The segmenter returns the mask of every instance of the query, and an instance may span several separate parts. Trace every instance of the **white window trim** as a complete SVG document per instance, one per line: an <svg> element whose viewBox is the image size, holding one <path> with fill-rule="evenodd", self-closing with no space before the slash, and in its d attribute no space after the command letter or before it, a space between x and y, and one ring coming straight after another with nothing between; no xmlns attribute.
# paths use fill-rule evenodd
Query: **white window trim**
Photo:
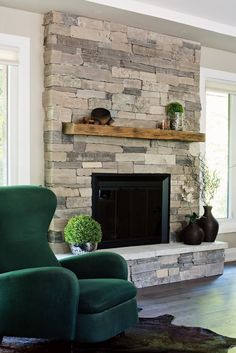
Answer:
<svg viewBox="0 0 236 353"><path fill-rule="evenodd" d="M202 109L201 115L201 119L200 123L202 132L206 132L206 88L205 90L207 80L215 81L224 81L229 84L236 85L236 74L234 73L222 71L214 70L206 68L201 67L200 72L200 93ZM231 201L231 205L233 213L233 217L227 220L223 219L218 219L219 223L219 233L232 233L236 232L236 186L232 185L232 189L230 191L233 196ZM201 151L203 154L205 150L205 146L203 143L201 146ZM231 125L231 134L233 127ZM236 164L234 160L232 164ZM236 175L236 170L235 173Z"/></svg>
<svg viewBox="0 0 236 353"><path fill-rule="evenodd" d="M17 101L17 110L15 106L9 107L9 122L10 126L9 133L9 142L10 140L8 165L9 167L9 177L8 184L30 184L30 39L26 37L11 35L0 33L0 45L12 49L17 49L19 53L18 78L18 85L16 101Z"/></svg>

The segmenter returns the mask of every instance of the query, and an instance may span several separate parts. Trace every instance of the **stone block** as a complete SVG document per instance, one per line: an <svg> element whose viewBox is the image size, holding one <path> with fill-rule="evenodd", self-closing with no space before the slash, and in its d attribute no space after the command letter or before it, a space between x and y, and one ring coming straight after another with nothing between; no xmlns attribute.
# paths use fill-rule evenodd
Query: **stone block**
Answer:
<svg viewBox="0 0 236 353"><path fill-rule="evenodd" d="M66 206L68 209L73 208L82 208L91 207L92 204L91 197L68 197L66 200Z"/></svg>
<svg viewBox="0 0 236 353"><path fill-rule="evenodd" d="M104 30L100 30L88 28L81 27L75 26L71 26L70 33L67 35L71 35L72 39L74 37L76 38L94 41L110 43L110 37L109 39L110 33L111 32Z"/></svg>
<svg viewBox="0 0 236 353"><path fill-rule="evenodd" d="M46 170L46 174L45 172L46 178L46 182L50 184L64 184L75 185L77 181L76 172L76 170L74 169L49 169L51 170Z"/></svg>
<svg viewBox="0 0 236 353"><path fill-rule="evenodd" d="M116 67L112 67L112 77L119 78L135 79L139 79L140 77L140 72L136 70L133 70L125 68Z"/></svg>
<svg viewBox="0 0 236 353"><path fill-rule="evenodd" d="M178 263L178 259L179 255L167 255L165 256L160 256L159 259L161 266L170 265L176 264Z"/></svg>
<svg viewBox="0 0 236 353"><path fill-rule="evenodd" d="M60 186L56 187L51 187L50 189L55 193L57 197L73 197L80 196L80 193L78 188L74 187L75 188L69 187Z"/></svg>
<svg viewBox="0 0 236 353"><path fill-rule="evenodd" d="M140 90L141 88L141 82L142 84L141 80L135 79L125 79L124 82L124 87L127 88L132 88Z"/></svg>
<svg viewBox="0 0 236 353"><path fill-rule="evenodd" d="M178 276L180 273L179 268L177 267L172 268L174 267L168 269L168 274L170 277L174 276Z"/></svg>
<svg viewBox="0 0 236 353"><path fill-rule="evenodd" d="M131 271L132 275L137 274L139 274L145 272L149 272L155 270L159 270L160 268L160 263L157 261L153 261L155 262L145 262L141 264L137 264L132 266L132 270Z"/></svg>
<svg viewBox="0 0 236 353"><path fill-rule="evenodd" d="M123 94L113 94L112 98L112 102L114 103L121 104L134 104L135 102L135 96L131 95Z"/></svg>
<svg viewBox="0 0 236 353"><path fill-rule="evenodd" d="M100 162L82 162L82 168L89 168L93 169L96 168L102 168L102 163Z"/></svg>
<svg viewBox="0 0 236 353"><path fill-rule="evenodd" d="M224 270L224 261L222 261L222 262L210 264L206 264L205 267L205 275L208 276L212 276L219 275L223 274Z"/></svg>
<svg viewBox="0 0 236 353"><path fill-rule="evenodd" d="M86 187L91 187L91 177L87 176L77 176L76 180L76 184L77 184L79 188Z"/></svg>
<svg viewBox="0 0 236 353"><path fill-rule="evenodd" d="M88 90L82 89L81 90L77 90L77 97L82 98L86 98L86 99L94 97L95 98L105 99L106 97L106 93L104 92L92 90Z"/></svg>
<svg viewBox="0 0 236 353"><path fill-rule="evenodd" d="M160 164L175 165L175 155L162 155L150 154L146 154L145 157L145 164Z"/></svg>
<svg viewBox="0 0 236 353"><path fill-rule="evenodd" d="M81 86L81 80L75 77L71 76L66 76L61 77L57 75L52 75L45 77L44 84L45 82L45 87L51 87L55 86L62 87L80 88Z"/></svg>
<svg viewBox="0 0 236 353"><path fill-rule="evenodd" d="M104 28L104 21L95 19L87 18L88 17L83 17L79 16L77 19L77 25L80 27L93 29L98 30L103 30Z"/></svg>
<svg viewBox="0 0 236 353"><path fill-rule="evenodd" d="M46 152L45 155L45 160L52 161L66 161L67 154L64 152Z"/></svg>
<svg viewBox="0 0 236 353"><path fill-rule="evenodd" d="M180 279L183 280L187 280L199 278L205 277L206 273L206 269L205 265L200 265L198 266L194 266L190 269L185 270L180 272Z"/></svg>
<svg viewBox="0 0 236 353"><path fill-rule="evenodd" d="M163 278L168 277L168 269L160 269L156 271L156 274L158 278Z"/></svg>
<svg viewBox="0 0 236 353"><path fill-rule="evenodd" d="M133 173L134 171L134 167L133 162L119 162L118 165L118 173Z"/></svg>
<svg viewBox="0 0 236 353"><path fill-rule="evenodd" d="M147 41L148 32L145 30L132 27L127 27L127 36L132 42L139 43L146 43Z"/></svg>
<svg viewBox="0 0 236 353"><path fill-rule="evenodd" d="M92 189L90 188L80 188L79 191L81 197L83 198L87 198L92 196Z"/></svg>
<svg viewBox="0 0 236 353"><path fill-rule="evenodd" d="M130 162L135 161L144 162L145 158L145 156L144 154L136 153L117 153L115 156L117 162Z"/></svg>

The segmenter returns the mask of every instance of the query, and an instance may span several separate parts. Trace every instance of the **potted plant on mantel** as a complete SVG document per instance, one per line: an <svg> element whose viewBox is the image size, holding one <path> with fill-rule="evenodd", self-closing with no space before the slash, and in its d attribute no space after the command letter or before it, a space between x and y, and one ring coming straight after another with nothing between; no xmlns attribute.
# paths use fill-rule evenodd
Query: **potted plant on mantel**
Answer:
<svg viewBox="0 0 236 353"><path fill-rule="evenodd" d="M166 107L166 113L169 118L170 122L170 129L173 130L179 130L179 131L183 130L183 115L184 109L182 104L178 102L170 102Z"/></svg>
<svg viewBox="0 0 236 353"><path fill-rule="evenodd" d="M74 255L77 255L97 250L97 243L101 242L102 236L102 232L100 224L88 215L78 215L71 217L65 227L64 232L65 241L69 243L71 250Z"/></svg>

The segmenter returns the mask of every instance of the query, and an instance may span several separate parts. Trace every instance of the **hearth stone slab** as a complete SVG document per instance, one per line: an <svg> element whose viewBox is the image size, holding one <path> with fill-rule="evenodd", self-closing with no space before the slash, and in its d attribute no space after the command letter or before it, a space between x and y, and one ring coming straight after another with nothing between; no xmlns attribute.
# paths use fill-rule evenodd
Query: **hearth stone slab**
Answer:
<svg viewBox="0 0 236 353"><path fill-rule="evenodd" d="M221 242L217 241L213 243L203 243L200 245L194 246L186 245L182 243L158 244L140 246L117 248L103 249L97 251L111 251L122 255L127 261L129 272L129 280L133 282L137 288L140 288L169 283L223 274L224 266L225 250L229 245L225 242ZM72 254L64 254L56 256L59 258L68 256Z"/></svg>

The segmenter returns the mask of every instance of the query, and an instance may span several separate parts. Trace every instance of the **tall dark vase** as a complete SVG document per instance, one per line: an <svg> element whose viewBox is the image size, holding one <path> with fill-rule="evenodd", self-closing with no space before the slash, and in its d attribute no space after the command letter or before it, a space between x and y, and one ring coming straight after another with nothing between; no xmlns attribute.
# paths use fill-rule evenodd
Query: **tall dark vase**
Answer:
<svg viewBox="0 0 236 353"><path fill-rule="evenodd" d="M204 241L207 242L214 242L218 233L219 225L218 221L216 220L212 214L212 206L203 206L204 210L204 213L202 217L200 218L198 222L199 226L203 229L205 236Z"/></svg>

